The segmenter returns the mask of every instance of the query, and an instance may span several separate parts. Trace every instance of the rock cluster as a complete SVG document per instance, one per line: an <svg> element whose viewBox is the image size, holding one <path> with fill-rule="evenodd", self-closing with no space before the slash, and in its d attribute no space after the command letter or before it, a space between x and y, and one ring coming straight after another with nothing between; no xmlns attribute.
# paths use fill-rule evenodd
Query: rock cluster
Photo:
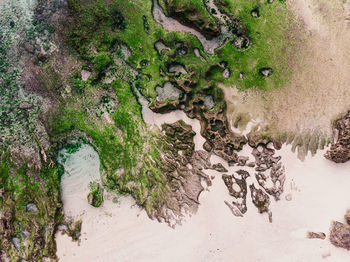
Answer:
<svg viewBox="0 0 350 262"><path fill-rule="evenodd" d="M247 178L251 176L246 170L238 170L235 175L223 175L222 177L230 195L236 199L231 203L225 201L225 203L230 209L235 216L242 216L247 211L246 200L248 188L250 191L253 204L257 207L260 213L268 213L270 222L272 222L272 214L269 209L270 203L270 199L269 195L274 197L277 202L284 190L285 175L285 171L284 167L280 161L281 157L274 156L275 150L265 146L261 146L258 148L253 149L252 154L255 158L255 162L250 162L247 164L249 157L239 156L238 166L245 166L256 169L255 177L260 187L257 187L252 183L247 187Z"/></svg>
<svg viewBox="0 0 350 262"><path fill-rule="evenodd" d="M240 178L236 178L235 175L229 175L223 174L222 178L228 190L230 195L236 199L232 202L232 207L229 203L225 202L230 208L234 215L242 216L247 210L246 202L247 190L247 184L246 180L249 175L248 171L240 170L236 172L239 177ZM236 209L240 212L235 212L232 210Z"/></svg>
<svg viewBox="0 0 350 262"><path fill-rule="evenodd" d="M274 157L275 151L276 150L268 148L265 146L261 146L262 150L260 151L255 148L252 153L256 160L256 166L255 170L258 172L255 175L258 182L260 186L264 188L267 193L275 198L275 200L279 200L280 196L283 192L284 185L285 179L285 171L284 167L280 161L281 157ZM263 172L270 170L269 175Z"/></svg>
<svg viewBox="0 0 350 262"><path fill-rule="evenodd" d="M259 212L260 213L269 212L270 199L269 197L262 189L258 188L255 187L253 183L252 185L249 186L251 193L252 201L254 205L258 208Z"/></svg>
<svg viewBox="0 0 350 262"><path fill-rule="evenodd" d="M164 133L161 162L159 166L161 170L167 176L167 192L165 192L165 202L159 203L155 202L154 213L150 216L167 223L172 226L181 222L181 218L185 212L193 213L197 211L199 203L198 200L200 194L204 189L201 183L202 180L206 181L207 185L211 185L211 179L201 170L211 168L210 159L210 153L203 151L194 151L195 146L193 140L195 133L190 126L181 121L178 121L172 124L164 124L162 127Z"/></svg>
<svg viewBox="0 0 350 262"><path fill-rule="evenodd" d="M333 245L350 250L350 226L348 225L346 225L340 222L334 221L331 228L330 235L330 240Z"/></svg>
<svg viewBox="0 0 350 262"><path fill-rule="evenodd" d="M347 162L350 158L350 111L342 118L335 122L334 129L334 133L333 142L329 150L326 152L325 157L328 159L337 163L343 163Z"/></svg>

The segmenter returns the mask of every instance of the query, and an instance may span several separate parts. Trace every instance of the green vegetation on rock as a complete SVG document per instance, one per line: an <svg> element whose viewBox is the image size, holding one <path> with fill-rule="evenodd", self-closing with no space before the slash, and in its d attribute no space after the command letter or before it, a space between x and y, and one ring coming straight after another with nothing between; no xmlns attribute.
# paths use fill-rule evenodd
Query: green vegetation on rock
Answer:
<svg viewBox="0 0 350 262"><path fill-rule="evenodd" d="M2 203L1 207L0 246L1 250L6 250L7 256L11 257L11 261L17 261L22 258L28 261L42 261L43 257L56 258L56 249L53 236L55 231L56 225L63 222L63 217L60 211L61 205L59 194L59 179L57 168L51 166L51 164L42 162L40 167L28 159L23 159L20 155L1 150L0 155L0 198Z"/></svg>
<svg viewBox="0 0 350 262"><path fill-rule="evenodd" d="M208 39L216 37L220 34L220 29L218 24L215 18L208 11L202 0L194 0L190 1L186 0L161 0L160 3L166 15L172 17L176 19L180 22L186 25L194 28L201 32Z"/></svg>
<svg viewBox="0 0 350 262"><path fill-rule="evenodd" d="M229 83L233 83L244 89L252 87L263 89L267 89L281 86L287 83L291 76L293 67L297 62L297 52L302 35L300 28L292 14L288 9L285 1L275 1L271 4L264 0L252 0L248 1L236 0L226 0L222 1L217 1L222 3L219 7L226 13L228 13L239 19L246 27L249 36L251 40L251 46L246 50L241 51L234 48L231 44L227 44L217 52L218 59L227 61L232 71L232 77L224 82ZM271 67L274 72L271 77L265 78L259 74L259 70L265 67ZM258 8L259 12L259 17L252 16L251 11ZM243 80L239 80L239 73L243 73Z"/></svg>
<svg viewBox="0 0 350 262"><path fill-rule="evenodd" d="M89 204L95 207L100 207L103 202L103 189L98 182L90 182L89 186L90 190L90 192L87 197L88 199Z"/></svg>

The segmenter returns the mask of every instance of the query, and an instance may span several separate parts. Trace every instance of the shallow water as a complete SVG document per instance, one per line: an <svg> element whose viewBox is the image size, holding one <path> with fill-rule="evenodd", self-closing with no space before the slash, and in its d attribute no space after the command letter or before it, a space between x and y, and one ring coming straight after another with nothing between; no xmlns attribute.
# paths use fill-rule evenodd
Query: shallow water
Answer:
<svg viewBox="0 0 350 262"><path fill-rule="evenodd" d="M100 162L98 154L91 145L83 144L77 152L69 154L64 149L59 152L58 162L64 166L64 173L61 179L61 197L63 202L64 212L67 215L71 217L77 218L84 212L93 208L88 204L87 197L89 192L89 188L88 186L91 181L100 181L100 175L99 171L100 167Z"/></svg>

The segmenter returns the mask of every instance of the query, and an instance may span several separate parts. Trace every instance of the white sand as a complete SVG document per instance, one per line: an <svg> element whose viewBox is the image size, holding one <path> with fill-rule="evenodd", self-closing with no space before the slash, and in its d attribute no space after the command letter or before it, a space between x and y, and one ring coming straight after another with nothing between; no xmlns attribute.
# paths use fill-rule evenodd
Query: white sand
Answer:
<svg viewBox="0 0 350 262"><path fill-rule="evenodd" d="M181 226L177 226L174 230L165 225L149 219L144 211L135 206L131 207L135 202L129 198L122 198L118 205L106 200L101 208L84 207L85 213L81 216L83 221L81 244L72 243L67 236L58 233L56 237L60 261L223 261L231 261L250 262L254 261L269 262L308 262L331 261L338 262L349 261L350 254L345 250L333 247L328 240L310 240L305 237L308 230L328 233L330 224L333 219L341 220L344 213L349 204L347 197L349 191L350 179L349 171L350 163L337 165L323 158L321 151L313 158L309 157L303 162L299 161L289 148L285 147L280 151L287 171L287 180L284 194L281 201L277 202L272 201L273 223L269 223L266 215L259 215L256 208L252 205L248 194L248 211L243 218L234 217L223 201L230 200L227 190L223 183L219 173L211 170L206 172L215 176L210 192L201 193L199 211ZM68 200L63 187L63 199L65 207L65 212L70 212L69 208L83 208L75 195L70 195ZM292 201L284 200L285 194L292 194ZM72 176L79 174L81 170L75 169L77 173L71 172ZM245 147L245 154L249 153L249 147ZM215 156L213 160L220 160Z"/></svg>

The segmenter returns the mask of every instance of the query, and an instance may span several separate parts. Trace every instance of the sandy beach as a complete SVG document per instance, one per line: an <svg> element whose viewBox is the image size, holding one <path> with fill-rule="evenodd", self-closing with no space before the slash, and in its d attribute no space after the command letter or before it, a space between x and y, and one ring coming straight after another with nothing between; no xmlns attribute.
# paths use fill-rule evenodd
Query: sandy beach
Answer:
<svg viewBox="0 0 350 262"><path fill-rule="evenodd" d="M82 207L74 196L68 198L63 195L64 211L69 213L71 208L83 209L78 216L83 220L81 244L73 243L66 235L56 234L59 261L86 261L234 261L249 262L253 261L286 262L304 261L308 262L331 261L337 262L348 261L348 251L332 246L328 240L306 239L307 231L323 232L327 234L332 220L342 220L344 213L349 206L346 196L350 182L350 177L347 170L350 164L337 165L323 158L322 150L313 158L309 157L302 163L287 145L279 151L286 169L287 178L283 197L279 202L272 201L273 222L269 224L267 215L260 215L247 196L248 210L244 217L235 217L224 203L224 199L230 201L227 190L218 172L211 170L206 173L215 176L212 187L200 195L200 206L197 214L189 217L174 229L149 219L144 211L134 205L132 198L120 198L118 205L107 199L101 208L90 207L87 203ZM286 194L291 194L292 201L285 200ZM212 162L220 161L218 157L212 157ZM244 152L248 154L250 149L246 147ZM235 166L231 171L239 169Z"/></svg>

